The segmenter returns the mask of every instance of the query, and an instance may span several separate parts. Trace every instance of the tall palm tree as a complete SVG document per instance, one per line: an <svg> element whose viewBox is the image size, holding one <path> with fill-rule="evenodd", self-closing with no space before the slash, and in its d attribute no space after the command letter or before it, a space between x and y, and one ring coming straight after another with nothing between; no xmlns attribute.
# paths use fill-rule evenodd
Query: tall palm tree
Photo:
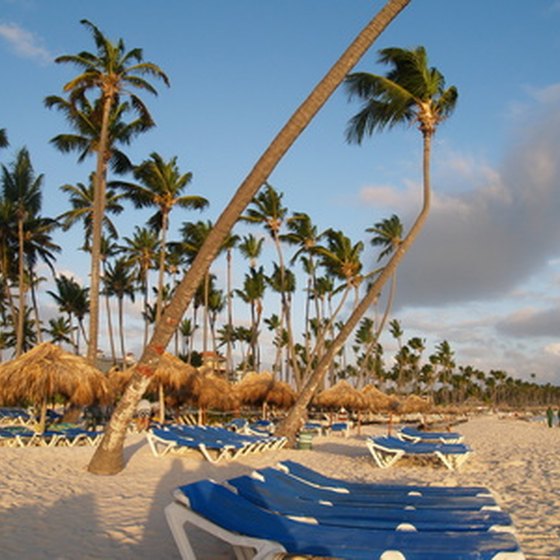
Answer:
<svg viewBox="0 0 560 560"><path fill-rule="evenodd" d="M143 294L143 313L147 312L148 305L149 283L149 271L157 267L157 257L159 253L159 246L158 233L150 229L136 226L132 237L124 237L125 245L121 247L126 258L126 264L136 269L136 276ZM148 335L148 328L149 322L145 316L144 327L144 335L143 346L147 345Z"/></svg>
<svg viewBox="0 0 560 560"><path fill-rule="evenodd" d="M66 317L58 316L60 317L49 319L49 327L45 331L50 337L53 343L59 344L60 343L65 343L71 345L73 345L72 332L75 327L72 327L70 320Z"/></svg>
<svg viewBox="0 0 560 560"><path fill-rule="evenodd" d="M83 250L91 251L93 208L94 200L94 175L91 173L89 183L87 186L80 182L74 185L66 184L61 186L60 190L69 195L70 204L72 208L62 213L58 217L64 231L68 230L79 221L82 221L85 234ZM123 195L111 189L107 189L106 193L105 214L103 220L103 226L107 236L114 239L118 238L118 232L116 226L110 218L108 214L118 215L122 213L124 209L120 201Z"/></svg>
<svg viewBox="0 0 560 560"><path fill-rule="evenodd" d="M66 313L71 325L74 318L77 319L79 330L87 342L87 337L83 323L83 319L88 311L89 305L88 288L84 288L74 279L61 274L55 281L57 291L47 291L53 298L58 305L60 311ZM79 338L72 341L77 355L79 352Z"/></svg>
<svg viewBox="0 0 560 560"><path fill-rule="evenodd" d="M157 325L151 340L141 357L129 384L88 466L89 471L98 474L114 474L124 469L123 448L127 427L133 415L136 406L149 384L149 380L179 323L205 273L222 247L225 239L262 184L266 181L278 163L355 65L384 30L408 4L411 0L389 0L386 4L364 28L283 127L256 163L216 222L214 227L190 268L176 289L171 303Z"/></svg>
<svg viewBox="0 0 560 560"><path fill-rule="evenodd" d="M111 156L110 121L114 107L118 107L123 96L131 100L128 109L139 115L147 129L153 122L142 99L132 92L139 91L157 94L156 88L144 77L160 78L166 85L170 84L166 75L157 65L150 62L144 62L142 50L138 48L127 51L122 39L115 44L111 41L91 22L85 19L80 22L91 32L97 50L96 54L85 51L75 55L61 55L54 60L58 63L71 63L83 71L64 85L64 91L69 94L68 102L79 110L84 104L88 93L93 91L98 92L99 108L99 133L94 151L97 155L92 222L91 283L90 289L91 297L90 324L88 351L88 359L93 363L97 352L99 320L100 259L102 226L105 209L105 194L107 167Z"/></svg>
<svg viewBox="0 0 560 560"><path fill-rule="evenodd" d="M9 143L6 130L7 129L0 129L0 148L8 147Z"/></svg>
<svg viewBox="0 0 560 560"><path fill-rule="evenodd" d="M291 259L289 263L293 264L299 259L301 260L304 270L307 274L307 291L305 309L305 316L304 320L305 330L304 336L306 353L309 354L311 342L309 328L311 302L315 302L315 317L320 318L319 299L315 297L317 277L314 250L321 237L316 226L313 223L309 215L299 212L295 212L286 221L288 232L282 235L281 239L290 245L294 245L298 247Z"/></svg>
<svg viewBox="0 0 560 560"><path fill-rule="evenodd" d="M26 223L35 218L41 209L42 197L41 189L43 180L43 175L36 176L31 161L29 153L25 147L16 154L15 159L9 168L2 164L2 189L3 197L12 204L17 229L18 263L18 287L19 303L17 315L16 338L16 357L22 355L26 307L26 298L27 284L24 276L25 266L25 255L24 248Z"/></svg>
<svg viewBox="0 0 560 560"><path fill-rule="evenodd" d="M173 157L169 161L165 161L162 156L155 152L150 155L150 158L134 168L134 176L138 183L115 181L111 183L125 189L125 196L131 200L136 208L157 208L156 213L150 218L149 225L159 233L160 248L158 286L159 294L163 290L165 265L170 212L176 207L184 209L205 209L209 203L203 196L182 194L192 180L192 172L181 173L177 164L177 157ZM158 300L156 310L156 320L160 317L162 310L162 301Z"/></svg>
<svg viewBox="0 0 560 560"><path fill-rule="evenodd" d="M331 362L368 309L373 304L424 226L429 213L431 192L430 163L432 139L440 123L450 116L456 105L458 94L456 87L446 88L443 75L435 68L429 67L425 48L419 47L413 50L397 48L388 48L380 51L380 63L389 64L391 68L386 76L363 73L351 74L345 80L351 97L357 96L364 100L362 110L351 119L347 131L347 141L361 143L365 136L401 124L417 123L423 139L423 201L422 208L408 233L360 302L353 310L350 316L322 358L300 394L296 403L281 425L279 433L288 436L293 443L301 419L310 401L322 380Z"/></svg>
<svg viewBox="0 0 560 560"><path fill-rule="evenodd" d="M105 273L103 278L107 295L116 297L118 305L119 336L121 344L121 352L122 362L124 365L126 358L124 320L124 300L127 296L133 303L135 298L135 276L133 271L128 264L125 257L121 257L112 263L108 263Z"/></svg>

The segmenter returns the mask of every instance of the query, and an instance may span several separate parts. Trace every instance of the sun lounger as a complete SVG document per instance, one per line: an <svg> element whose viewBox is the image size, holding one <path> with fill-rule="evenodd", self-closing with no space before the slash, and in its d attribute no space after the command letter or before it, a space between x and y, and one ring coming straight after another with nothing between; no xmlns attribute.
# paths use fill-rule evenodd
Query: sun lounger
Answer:
<svg viewBox="0 0 560 560"><path fill-rule="evenodd" d="M404 441L398 438L389 436L367 438L366 443L367 447L376 463L380 467L385 468L391 466L404 456L415 457L419 457L438 458L449 470L456 470L464 463L469 456L471 452L470 448L464 444L460 443L454 444L448 444L425 442L418 442Z"/></svg>
<svg viewBox="0 0 560 560"><path fill-rule="evenodd" d="M295 461L289 460L283 460L277 464L277 468L288 474L315 486L344 493L357 492L364 494L404 493L412 495L425 496L472 496L487 497L491 496L490 489L480 486L442 486L408 485L354 482L326 476Z"/></svg>
<svg viewBox="0 0 560 560"><path fill-rule="evenodd" d="M456 560L459 552L461 560L523 560L524 556L514 535L507 533L481 532L475 531L452 532L448 531L434 532L398 531L326 526L295 520L259 507L215 482L205 480L177 488L174 494L175 501L164 509L167 520L183 560L196 560L195 547L189 538L190 527L194 526L231 545L234 549L238 558L252 558L256 560L271 560L282 553L333 557L348 560L394 559L433 560Z"/></svg>
<svg viewBox="0 0 560 560"><path fill-rule="evenodd" d="M182 454L192 451L198 451L206 459L210 462L216 463L226 458L233 458L240 449L244 447L240 444L236 446L232 444L226 444L215 439L210 439L199 436L195 438L179 434L175 430L152 428L146 432L147 441L153 454L157 457L162 457L168 454Z"/></svg>
<svg viewBox="0 0 560 560"><path fill-rule="evenodd" d="M35 418L24 409L17 407L0 407L0 426L22 425L23 426L33 424L35 423Z"/></svg>
<svg viewBox="0 0 560 560"><path fill-rule="evenodd" d="M351 424L348 422L337 422L330 425L327 429L329 433L334 434L341 434L345 437L348 437L350 434L350 428Z"/></svg>
<svg viewBox="0 0 560 560"><path fill-rule="evenodd" d="M195 450L201 453L208 461L214 463L224 460L232 460L244 455L280 448L286 444L287 439L278 437L245 435L232 432L223 428L195 426L174 425L163 428L152 428L146 434L149 445L154 455L160 457L170 453L177 454L184 453L190 450Z"/></svg>
<svg viewBox="0 0 560 560"><path fill-rule="evenodd" d="M409 426L405 426L398 432L398 436L403 439L415 442L457 443L461 443L465 438L458 432L433 432L422 430Z"/></svg>
<svg viewBox="0 0 560 560"><path fill-rule="evenodd" d="M491 495L487 494L481 496L457 495L450 494L446 495L421 495L409 492L405 489L399 491L381 493L377 495L371 493L351 492L344 493L331 489L316 487L309 484L277 469L268 467L254 472L252 476L263 481L276 493L292 494L303 500L316 502L320 501L327 502L337 505L348 505L379 508L384 507L398 507L402 508L460 510L468 511L493 510L499 510L496 500Z"/></svg>
<svg viewBox="0 0 560 560"><path fill-rule="evenodd" d="M354 527L388 530L451 531L513 531L513 524L510 516L503 511L487 510L471 510L411 507L407 503L405 496L401 495L403 501L396 500L393 504L383 502L384 496L370 495L371 500L367 505L356 503L335 503L307 495L307 499L292 491L288 492L276 485L267 484L266 479L260 479L255 476L243 476L227 480L227 485L235 488L236 492L256 505L283 515L295 517L304 517L323 525Z"/></svg>

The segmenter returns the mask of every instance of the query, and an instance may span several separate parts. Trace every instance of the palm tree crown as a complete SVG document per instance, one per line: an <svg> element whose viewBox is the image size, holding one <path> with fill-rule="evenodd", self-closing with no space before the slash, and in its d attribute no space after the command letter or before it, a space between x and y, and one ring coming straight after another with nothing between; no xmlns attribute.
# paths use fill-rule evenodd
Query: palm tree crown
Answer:
<svg viewBox="0 0 560 560"><path fill-rule="evenodd" d="M384 76L361 72L348 75L345 82L350 97L357 96L365 101L362 109L350 121L346 132L348 141L360 144L366 135L370 135L377 130L381 131L386 128L391 128L403 122L412 123L417 122L420 130L425 135L433 135L439 123L446 119L454 110L458 96L457 89L453 86L446 89L443 75L435 67L428 67L427 55L424 47L420 46L413 50L392 47L380 50L379 62L391 65L392 69Z"/></svg>

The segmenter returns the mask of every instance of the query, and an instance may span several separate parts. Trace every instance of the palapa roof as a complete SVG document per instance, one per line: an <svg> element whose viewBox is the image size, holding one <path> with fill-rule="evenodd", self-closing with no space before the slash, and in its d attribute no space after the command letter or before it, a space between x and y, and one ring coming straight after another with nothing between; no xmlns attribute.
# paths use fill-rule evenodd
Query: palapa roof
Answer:
<svg viewBox="0 0 560 560"><path fill-rule="evenodd" d="M177 390L189 382L189 379L197 373L195 368L174 355L166 352L161 357L158 365L154 373L148 391L155 391L161 383L165 389L172 390ZM110 370L108 377L111 388L115 394L119 394L123 391L130 379L134 370L134 366L123 371L116 369Z"/></svg>
<svg viewBox="0 0 560 560"><path fill-rule="evenodd" d="M432 407L430 400L413 394L407 396L405 400L401 404L399 412L404 413L424 412L428 412Z"/></svg>
<svg viewBox="0 0 560 560"><path fill-rule="evenodd" d="M388 395L372 385L366 385L361 391L365 398L368 404L368 409L374 412L382 412L388 410L391 406L392 403L396 401L396 398Z"/></svg>
<svg viewBox="0 0 560 560"><path fill-rule="evenodd" d="M105 401L109 396L109 390L105 375L90 363L86 358L70 353L51 343L45 342L16 358L0 365L0 400L7 404L11 404L26 400L36 403L53 398L57 395L61 395L73 403L80 405L88 405L96 400Z"/></svg>
<svg viewBox="0 0 560 560"><path fill-rule="evenodd" d="M232 410L237 406L238 402L232 386L226 379L209 372L202 368L194 373L189 379L187 383L178 390L173 392L171 399L176 405L185 404L189 404L203 409Z"/></svg>
<svg viewBox="0 0 560 560"><path fill-rule="evenodd" d="M333 386L321 392L315 397L313 401L315 405L326 408L343 408L351 410L363 410L369 407L367 400L363 394L343 380L338 382Z"/></svg>
<svg viewBox="0 0 560 560"><path fill-rule="evenodd" d="M276 379L272 373L268 372L250 372L245 375L241 381L234 386L235 393L242 404L251 405L261 405L265 403L271 405L281 408L288 408L293 405L296 399L296 393L289 385Z"/></svg>

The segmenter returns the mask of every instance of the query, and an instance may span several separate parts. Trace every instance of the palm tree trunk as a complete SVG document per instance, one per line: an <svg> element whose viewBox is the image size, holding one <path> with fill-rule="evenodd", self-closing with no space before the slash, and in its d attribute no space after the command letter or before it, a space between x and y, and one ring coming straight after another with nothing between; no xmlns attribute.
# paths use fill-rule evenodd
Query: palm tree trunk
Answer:
<svg viewBox="0 0 560 560"><path fill-rule="evenodd" d="M96 474L116 474L124 468L123 449L127 426L132 418L137 404L143 395L175 329L192 299L201 280L215 258L235 223L282 158L351 70L385 29L408 4L411 0L389 0L386 4L366 26L300 106L268 147L241 185L232 199L216 222L185 276L177 288L172 300L161 319L156 325L152 338L143 353L131 379L88 466L89 471Z"/></svg>
<svg viewBox="0 0 560 560"><path fill-rule="evenodd" d="M18 217L18 281L19 303L19 308L17 312L16 346L16 358L21 355L23 350L25 317L25 293L24 262L24 242L23 219L24 218Z"/></svg>
<svg viewBox="0 0 560 560"><path fill-rule="evenodd" d="M295 404L286 417L275 430L275 434L287 437L290 445L294 445L297 433L308 406L334 358L347 339L352 333L364 314L380 294L382 288L395 272L402 259L414 242L426 222L429 213L431 197L430 172L431 134L424 134L423 159L423 205L421 210L408 234L363 298L354 309L350 316L319 362L315 370L300 393Z"/></svg>
<svg viewBox="0 0 560 560"><path fill-rule="evenodd" d="M108 142L109 122L109 115L111 110L112 100L109 96L104 98L102 124L97 155L97 163L94 181L94 196L92 212L92 231L91 264L90 307L89 339L87 357L91 364L95 364L98 349L99 323L100 265L102 257L101 251L102 235L102 229L105 209L106 189L106 155Z"/></svg>
<svg viewBox="0 0 560 560"><path fill-rule="evenodd" d="M163 300L164 278L165 267L166 247L167 230L169 221L167 212L162 212L162 218L161 243L159 261L158 284L158 288L156 314L156 323L158 322L162 314L163 308Z"/></svg>

